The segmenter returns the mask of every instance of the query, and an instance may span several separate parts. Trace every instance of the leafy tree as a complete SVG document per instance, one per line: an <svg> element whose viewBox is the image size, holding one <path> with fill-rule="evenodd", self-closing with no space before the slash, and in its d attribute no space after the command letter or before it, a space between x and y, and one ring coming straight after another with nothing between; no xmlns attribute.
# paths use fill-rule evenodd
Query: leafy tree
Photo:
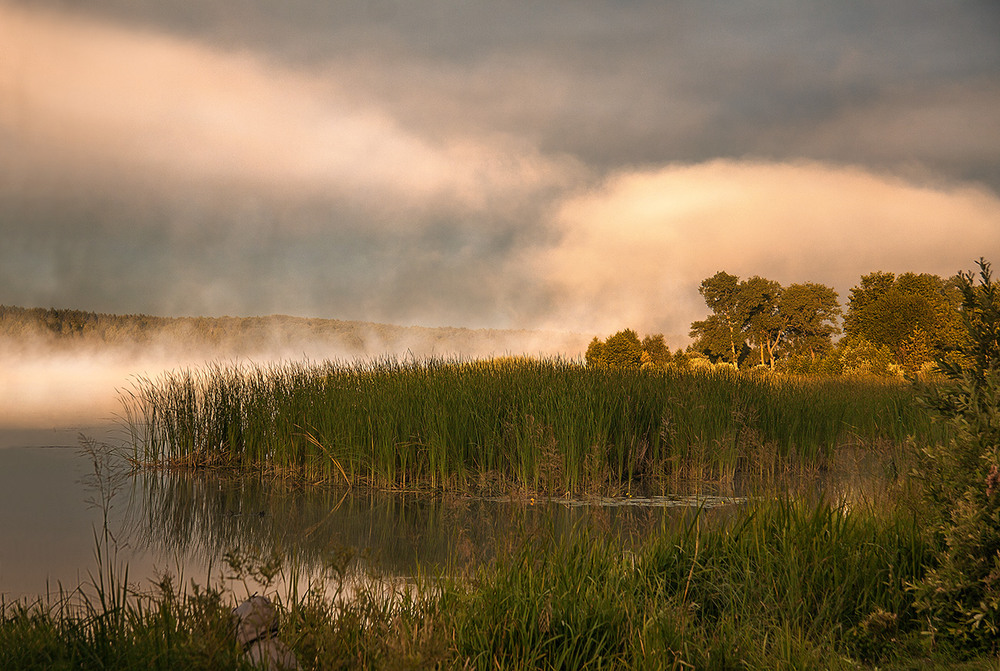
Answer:
<svg viewBox="0 0 1000 671"><path fill-rule="evenodd" d="M779 311L779 302L782 291L781 285L777 282L755 276L741 284L741 294L750 315L747 333L750 345L759 352L761 366L769 364L773 367L773 358L775 350L780 343L784 332L783 321Z"/></svg>
<svg viewBox="0 0 1000 671"><path fill-rule="evenodd" d="M822 356L832 348L832 337L841 332L836 322L841 313L837 291L824 285L815 283L791 284L782 291L779 304L779 309L788 351L794 354L807 354L813 361Z"/></svg>
<svg viewBox="0 0 1000 671"><path fill-rule="evenodd" d="M690 335L696 339L695 349L705 353L713 359L721 359L738 365L751 349L748 342L752 337L755 344L761 339L766 318L761 315L773 313L780 285L759 277L754 277L742 282L737 277L720 270L715 276L703 280L699 290L713 314L706 319L692 323Z"/></svg>
<svg viewBox="0 0 1000 671"><path fill-rule="evenodd" d="M587 366L606 366L614 368L649 368L664 367L675 363L662 334L648 335L640 341L637 333L629 328L616 333L603 342L595 337L589 345L585 355Z"/></svg>
<svg viewBox="0 0 1000 671"><path fill-rule="evenodd" d="M585 361L588 366L595 366L603 364L605 345L601 340L595 336L588 346L585 355Z"/></svg>
<svg viewBox="0 0 1000 671"><path fill-rule="evenodd" d="M858 286L852 288L844 323L845 335L872 340L872 335L881 331L881 321L884 317L885 307L880 301L892 290L895 284L895 277L893 273L877 271L863 276Z"/></svg>
<svg viewBox="0 0 1000 671"><path fill-rule="evenodd" d="M840 332L836 319L841 314L836 291L829 287L815 283L791 284L780 291L773 311L760 313L753 321L752 330L760 347L761 365L768 364L773 369L780 358L788 370L801 373L816 367L817 361L833 348L832 336Z"/></svg>
<svg viewBox="0 0 1000 671"><path fill-rule="evenodd" d="M740 319L740 311L738 307L738 296L739 278L720 270L716 275L701 282L699 290L713 314L706 320L692 323L691 335L699 340L696 347L714 358L721 357L736 363L745 340L742 334L745 325ZM739 341L740 348L736 348Z"/></svg>
<svg viewBox="0 0 1000 671"><path fill-rule="evenodd" d="M731 362L737 362L745 358L749 350L744 340L740 341L738 349L731 327L721 316L712 314L708 316L705 320L693 322L691 326L690 334L695 340L692 349L709 357L713 362L719 360Z"/></svg>
<svg viewBox="0 0 1000 671"><path fill-rule="evenodd" d="M878 346L888 346L897 363L913 373L924 363L954 348L961 338L961 322L958 311L961 300L956 278L944 280L936 275L905 273L897 277L892 273L876 272L862 277L860 285L852 288L844 328L847 338L853 340L864 339Z"/></svg>
<svg viewBox="0 0 1000 671"><path fill-rule="evenodd" d="M648 335L644 337L641 344L642 350L642 367L665 367L671 360L671 353L665 342L663 334L656 334L654 335Z"/></svg>
<svg viewBox="0 0 1000 671"><path fill-rule="evenodd" d="M629 329L625 329L609 337L604 345L603 360L604 364L616 368L639 368L642 363L642 356L643 352L642 345L635 331Z"/></svg>

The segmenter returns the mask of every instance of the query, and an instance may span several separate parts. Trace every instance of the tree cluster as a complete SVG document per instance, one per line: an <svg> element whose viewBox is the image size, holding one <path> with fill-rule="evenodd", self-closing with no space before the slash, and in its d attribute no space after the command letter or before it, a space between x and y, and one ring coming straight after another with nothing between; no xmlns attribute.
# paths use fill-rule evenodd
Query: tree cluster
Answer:
<svg viewBox="0 0 1000 671"><path fill-rule="evenodd" d="M705 320L693 322L690 334L695 340L690 350L715 362L726 362L739 367L764 366L797 373L892 375L915 375L941 361L959 361L966 336L962 324L962 274L946 279L931 274L875 272L862 276L860 283L852 288L843 322L843 338L837 340L841 310L835 290L817 283L792 284L784 288L778 282L755 276L746 281L722 271L702 282L699 290L712 312Z"/></svg>
<svg viewBox="0 0 1000 671"><path fill-rule="evenodd" d="M685 366L688 359L681 350L672 355L662 334L647 335L641 341L636 332L630 329L625 329L614 334L603 341L596 337L591 342L586 351L585 357L587 365L626 369L638 369L665 368L672 365Z"/></svg>
<svg viewBox="0 0 1000 671"><path fill-rule="evenodd" d="M898 276L885 272L875 272L862 277L860 284L852 289L847 313L844 321L845 347L868 343L878 348L885 348L893 363L908 373L913 373L932 360L953 358L963 341L961 275L946 279L930 274L905 273Z"/></svg>
<svg viewBox="0 0 1000 671"><path fill-rule="evenodd" d="M970 282L962 273L946 279L933 274L875 272L862 276L858 285L852 288L844 313L833 288L813 282L785 285L759 276L743 279L722 270L702 281L699 290L711 312L705 319L691 323L690 334L694 341L685 354L671 355L660 334L642 339L626 328L603 341L595 337L585 354L588 365L634 368L674 365L680 356L686 366L691 356L740 368L763 367L799 374L918 375L942 362L961 363L967 359L967 333L963 325L963 311L970 304L962 291Z"/></svg>
<svg viewBox="0 0 1000 671"><path fill-rule="evenodd" d="M712 313L707 319L692 323L690 335L696 339L691 349L707 356L714 362L721 361L741 367L751 363L774 369L777 362L794 356L807 356L814 361L832 348L832 337L840 332L836 320L841 313L837 293L831 288L815 283L792 284L784 288L777 282L756 276L742 281L736 276L721 271L702 282L699 289Z"/></svg>

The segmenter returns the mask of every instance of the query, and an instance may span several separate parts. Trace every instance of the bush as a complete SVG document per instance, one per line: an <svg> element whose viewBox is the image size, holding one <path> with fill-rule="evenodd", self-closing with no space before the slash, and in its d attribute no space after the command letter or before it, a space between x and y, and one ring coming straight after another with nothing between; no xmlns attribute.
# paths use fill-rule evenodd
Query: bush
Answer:
<svg viewBox="0 0 1000 671"><path fill-rule="evenodd" d="M672 357L662 334L648 335L640 341L636 332L630 329L624 329L608 337L605 342L595 337L590 343L586 351L585 359L588 366L622 369L662 369L672 363Z"/></svg>
<svg viewBox="0 0 1000 671"><path fill-rule="evenodd" d="M959 356L937 362L951 382L925 391L923 401L953 429L953 439L948 443L925 448L920 469L933 538L937 548L935 566L915 588L917 608L924 614L933 639L966 653L995 652L1000 634L1000 356L1000 299L991 277L989 264L980 259L979 285L972 273L960 275L963 300L963 317L968 335L967 342L959 348Z"/></svg>

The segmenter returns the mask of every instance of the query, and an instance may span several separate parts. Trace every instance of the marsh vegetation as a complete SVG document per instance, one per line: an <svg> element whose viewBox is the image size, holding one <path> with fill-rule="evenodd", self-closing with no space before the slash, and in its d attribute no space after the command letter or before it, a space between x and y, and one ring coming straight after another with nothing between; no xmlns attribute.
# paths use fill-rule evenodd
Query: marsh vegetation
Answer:
<svg viewBox="0 0 1000 671"><path fill-rule="evenodd" d="M364 365L302 364L215 367L169 373L154 380L140 380L125 398L125 416L132 431L136 461L145 465L228 468L271 472L302 479L386 488L469 492L574 495L663 491L680 481L730 481L743 474L766 479L794 469L824 470L841 449L875 450L891 457L909 442L916 447L947 439L948 429L932 422L909 384L882 379L796 378L718 370L631 369L585 366L575 361L519 359L477 361L384 362Z"/></svg>

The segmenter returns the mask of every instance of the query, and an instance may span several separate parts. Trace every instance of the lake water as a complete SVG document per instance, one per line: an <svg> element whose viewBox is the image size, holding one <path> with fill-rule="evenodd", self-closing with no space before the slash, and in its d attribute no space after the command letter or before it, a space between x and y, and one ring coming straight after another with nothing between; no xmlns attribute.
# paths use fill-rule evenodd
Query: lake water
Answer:
<svg viewBox="0 0 1000 671"><path fill-rule="evenodd" d="M146 591L164 572L203 584L216 584L235 573L223 557L228 555L260 564L273 555L283 558L286 576L294 565L302 577L332 566L349 566L352 572L378 571L391 576L411 576L419 569L432 572L490 560L504 544L534 533L569 533L583 525L627 539L642 536L678 515L694 501L677 496L643 500L603 500L547 502L353 491L323 487L291 487L278 480L226 477L215 474L177 474L160 471L132 472L114 448L123 446L123 437L112 425L59 430L0 430L0 592L5 600L27 599L79 586L96 576L100 565L128 565L129 584ZM728 501L709 497L699 500L710 507Z"/></svg>

